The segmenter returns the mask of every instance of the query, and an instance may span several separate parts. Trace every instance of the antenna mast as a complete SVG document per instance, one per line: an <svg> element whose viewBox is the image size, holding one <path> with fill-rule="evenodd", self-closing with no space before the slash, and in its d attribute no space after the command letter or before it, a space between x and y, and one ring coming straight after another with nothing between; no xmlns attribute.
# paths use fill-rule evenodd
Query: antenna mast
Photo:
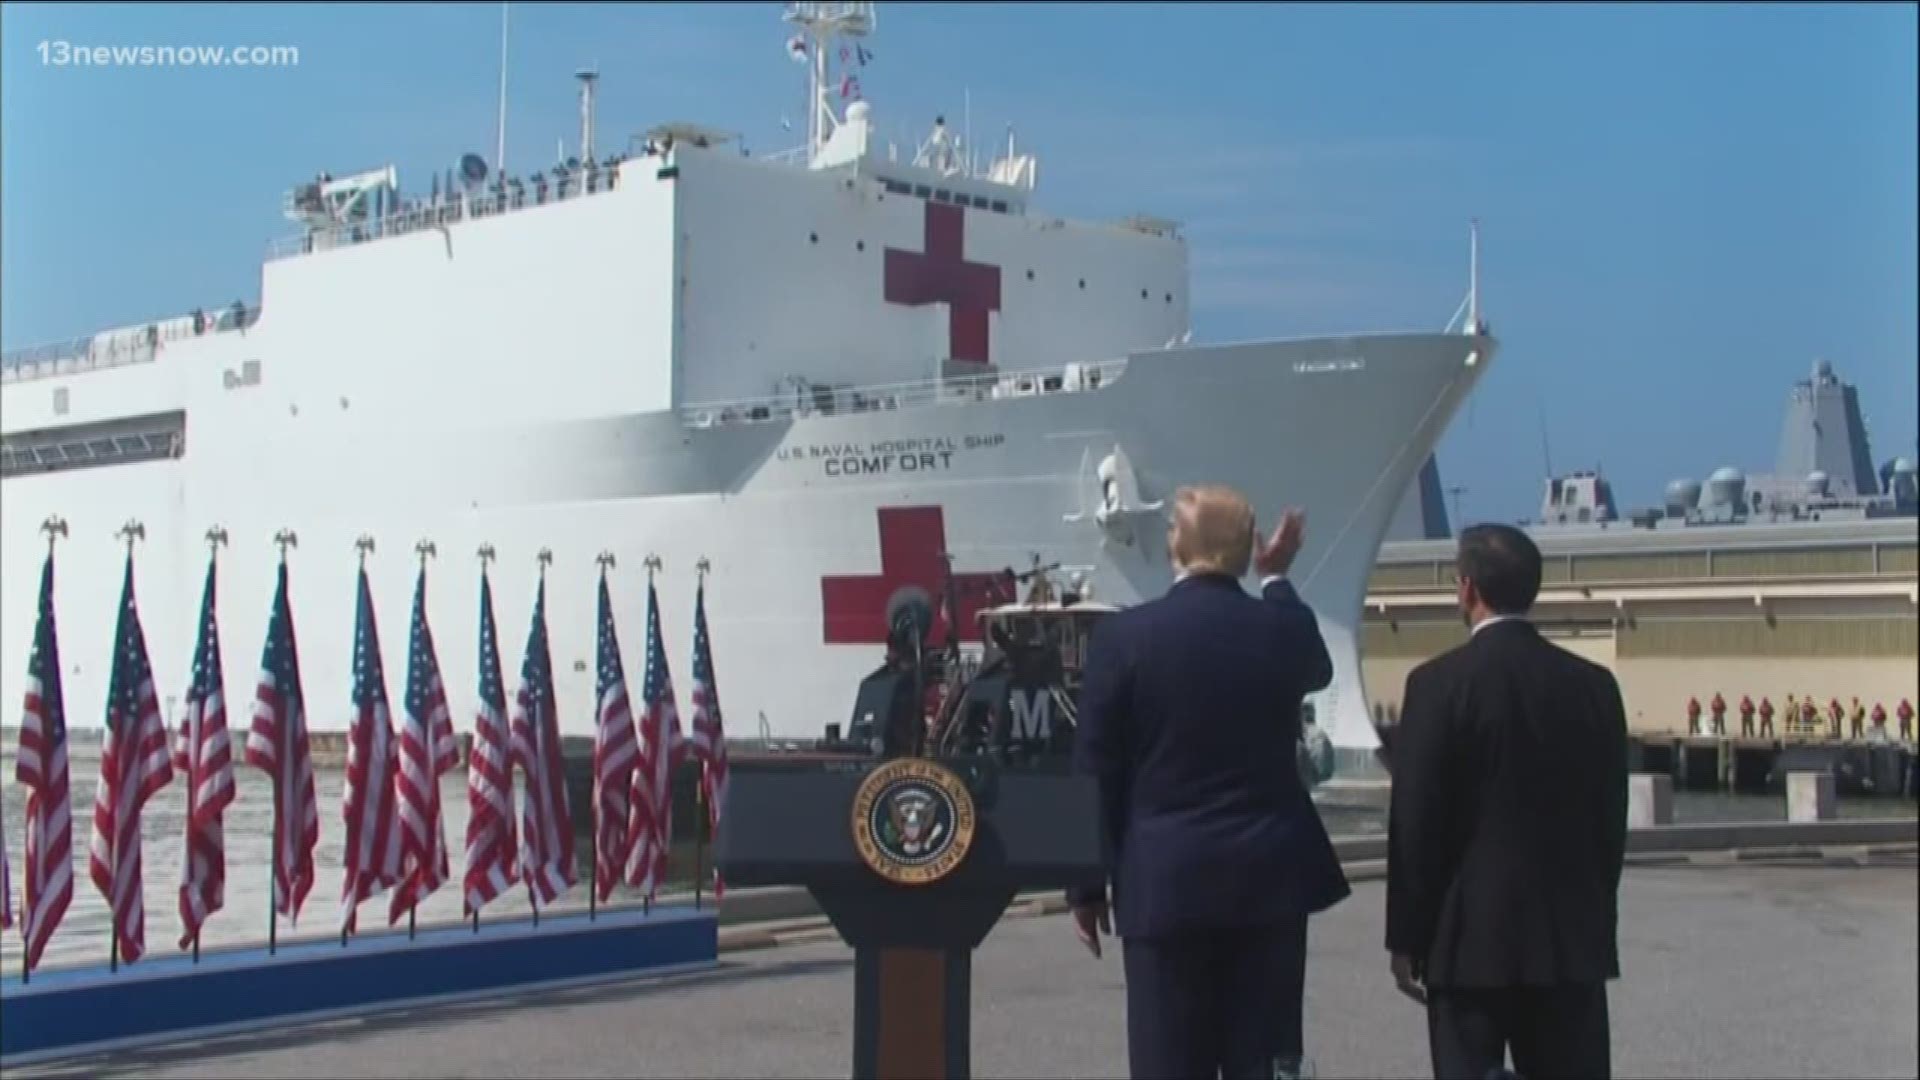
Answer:
<svg viewBox="0 0 1920 1080"><path fill-rule="evenodd" d="M590 164L593 159L595 87L598 78L597 66L576 71L575 76L581 83L580 98L581 120L580 159L583 165Z"/></svg>
<svg viewBox="0 0 1920 1080"><path fill-rule="evenodd" d="M794 2L788 4L784 19L798 27L806 48L809 73L808 132L807 156L810 161L817 156L841 121L832 103L830 53L840 37L857 38L868 36L876 25L875 3L869 2Z"/></svg>

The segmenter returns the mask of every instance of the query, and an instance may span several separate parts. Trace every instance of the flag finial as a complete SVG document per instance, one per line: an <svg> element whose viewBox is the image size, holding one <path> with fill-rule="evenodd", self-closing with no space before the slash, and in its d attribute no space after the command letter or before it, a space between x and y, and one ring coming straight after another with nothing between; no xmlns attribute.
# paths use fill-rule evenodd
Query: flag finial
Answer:
<svg viewBox="0 0 1920 1080"><path fill-rule="evenodd" d="M145 540L145 525L136 519L130 519L117 531L116 535L126 540L130 553L134 543L138 540Z"/></svg>
<svg viewBox="0 0 1920 1080"><path fill-rule="evenodd" d="M56 537L66 537L69 533L67 522L57 515L51 515L40 526L41 530L47 534L50 552L56 541Z"/></svg>
<svg viewBox="0 0 1920 1080"><path fill-rule="evenodd" d="M211 551L217 552L218 548L229 543L229 536L227 530L223 527L216 525L209 528L205 535Z"/></svg>
<svg viewBox="0 0 1920 1080"><path fill-rule="evenodd" d="M276 533L274 540L280 549L282 563L286 562L287 550L292 547L297 547L297 533L289 528L283 528Z"/></svg>
<svg viewBox="0 0 1920 1080"><path fill-rule="evenodd" d="M360 565L364 568L367 556L375 550L375 540L371 535L363 534L356 540L355 544L359 554Z"/></svg>
<svg viewBox="0 0 1920 1080"><path fill-rule="evenodd" d="M540 569L540 574L543 580L547 567L553 563L553 555L550 548L543 548L538 552L537 559Z"/></svg>
<svg viewBox="0 0 1920 1080"><path fill-rule="evenodd" d="M663 563L660 557L656 554L650 553L645 560L645 565L648 571L650 583L655 572L663 569Z"/></svg>
<svg viewBox="0 0 1920 1080"><path fill-rule="evenodd" d="M696 564L696 572L702 579L710 572L711 566L710 561L703 555L698 560Z"/></svg>
<svg viewBox="0 0 1920 1080"><path fill-rule="evenodd" d="M437 546L432 540L422 539L416 543L415 550L420 557L423 569L429 558L437 558Z"/></svg>
<svg viewBox="0 0 1920 1080"><path fill-rule="evenodd" d="M602 578L606 577L606 572L616 566L616 558L613 552L609 550L603 550L596 558L596 562L600 565Z"/></svg>
<svg viewBox="0 0 1920 1080"><path fill-rule="evenodd" d="M485 565L496 559L496 550L492 544L483 542L477 550L477 556L481 561L484 569Z"/></svg>

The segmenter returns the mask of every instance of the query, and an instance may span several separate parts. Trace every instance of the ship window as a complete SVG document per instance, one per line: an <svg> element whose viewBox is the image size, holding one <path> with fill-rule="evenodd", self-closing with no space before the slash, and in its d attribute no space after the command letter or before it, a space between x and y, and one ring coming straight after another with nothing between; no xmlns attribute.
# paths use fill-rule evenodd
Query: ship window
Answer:
<svg viewBox="0 0 1920 1080"><path fill-rule="evenodd" d="M914 189L914 195L922 199L931 197L931 190L929 186L925 185L916 185Z"/></svg>
<svg viewBox="0 0 1920 1080"><path fill-rule="evenodd" d="M903 195L907 195L911 194L911 189L909 185L898 181L888 180L884 182L886 190L891 193Z"/></svg>
<svg viewBox="0 0 1920 1080"><path fill-rule="evenodd" d="M69 409L69 387L60 387L53 390L53 410L56 415L65 415Z"/></svg>
<svg viewBox="0 0 1920 1080"><path fill-rule="evenodd" d="M937 201L947 203L952 201L952 196L950 192L944 189L934 190L933 198Z"/></svg>
<svg viewBox="0 0 1920 1080"><path fill-rule="evenodd" d="M810 243L817 244L819 240L817 232L810 232L809 237Z"/></svg>
<svg viewBox="0 0 1920 1080"><path fill-rule="evenodd" d="M861 252L865 252L865 247L864 240L856 240L856 251Z"/></svg>
<svg viewBox="0 0 1920 1080"><path fill-rule="evenodd" d="M1084 290L1086 287L1086 279L1082 278L1078 282L1079 289Z"/></svg>
<svg viewBox="0 0 1920 1080"><path fill-rule="evenodd" d="M1008 211L1008 204L1002 200L994 200L991 205L991 209L996 212L1005 213Z"/></svg>
<svg viewBox="0 0 1920 1080"><path fill-rule="evenodd" d="M1035 272L1031 269L1027 269L1025 275L1027 280L1031 281L1035 280Z"/></svg>
<svg viewBox="0 0 1920 1080"><path fill-rule="evenodd" d="M0 438L0 476L55 472L79 468L118 465L180 457L184 448L184 411L176 411L17 433Z"/></svg>

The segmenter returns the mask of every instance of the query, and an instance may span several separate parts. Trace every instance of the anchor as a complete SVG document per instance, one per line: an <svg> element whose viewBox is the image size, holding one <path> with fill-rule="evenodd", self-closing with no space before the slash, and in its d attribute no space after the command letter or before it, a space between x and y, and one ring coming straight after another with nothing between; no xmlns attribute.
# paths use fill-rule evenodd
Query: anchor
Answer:
<svg viewBox="0 0 1920 1080"><path fill-rule="evenodd" d="M1156 527L1165 523L1162 514L1164 500L1142 502L1137 472L1123 449L1117 445L1101 460L1096 470L1100 488L1100 503L1090 514L1103 533L1104 541L1135 547L1141 535L1139 530L1150 523ZM1075 524L1088 518L1082 486L1082 510L1064 516L1065 521ZM1080 476L1085 477L1089 452L1083 452Z"/></svg>

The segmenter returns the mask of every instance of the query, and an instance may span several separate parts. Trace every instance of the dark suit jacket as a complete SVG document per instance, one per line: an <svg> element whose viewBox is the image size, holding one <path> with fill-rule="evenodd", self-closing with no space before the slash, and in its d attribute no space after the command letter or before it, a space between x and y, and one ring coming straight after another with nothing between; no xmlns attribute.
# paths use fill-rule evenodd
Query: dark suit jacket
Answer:
<svg viewBox="0 0 1920 1080"><path fill-rule="evenodd" d="M1165 596L1107 617L1095 631L1084 673L1074 751L1076 769L1099 777L1117 935L1153 938L1189 931L1259 926L1328 908L1350 892L1331 843L1301 781L1296 759L1303 696L1330 683L1333 667L1313 614L1286 581L1276 581L1256 599L1225 575L1195 575L1175 584ZM1081 900L1098 898L1103 889L1078 896Z"/></svg>
<svg viewBox="0 0 1920 1080"><path fill-rule="evenodd" d="M1387 949L1416 958L1430 987L1482 988L1604 982L1619 975L1616 938L1617 893L1624 853L1627 794L1627 731L1622 699L1612 673L1546 641L1528 621L1516 620L1487 624L1467 643L1418 667L1409 676L1392 754Z"/></svg>

